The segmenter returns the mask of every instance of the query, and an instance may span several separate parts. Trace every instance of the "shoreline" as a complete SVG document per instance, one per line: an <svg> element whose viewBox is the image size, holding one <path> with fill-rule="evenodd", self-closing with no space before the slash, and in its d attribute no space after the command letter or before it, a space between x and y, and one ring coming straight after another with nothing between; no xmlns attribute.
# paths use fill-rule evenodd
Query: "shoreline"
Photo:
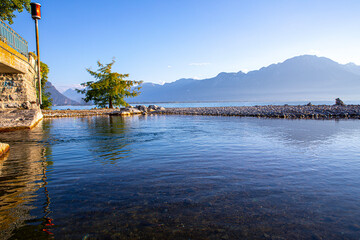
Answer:
<svg viewBox="0 0 360 240"><path fill-rule="evenodd" d="M360 119L360 105L313 105L309 106L305 105L299 105L295 106L291 105L267 105L265 106L250 106L228 107L212 107L190 108L169 108L162 112L163 114L182 115L198 115L221 116L255 117L260 118L275 118L298 119Z"/></svg>
<svg viewBox="0 0 360 240"><path fill-rule="evenodd" d="M220 116L256 117L261 118L275 118L298 119L360 119L360 105L310 105L312 106L304 105L296 105L298 106L290 105L267 105L265 106L242 106L220 107L198 107L176 108L167 108L164 110L160 110L148 112L148 114L173 115L197 115ZM119 112L119 109L93 109L89 110L42 110L44 118L76 117L80 117L104 115L111 115L115 112ZM142 114L147 114L147 112L142 112Z"/></svg>

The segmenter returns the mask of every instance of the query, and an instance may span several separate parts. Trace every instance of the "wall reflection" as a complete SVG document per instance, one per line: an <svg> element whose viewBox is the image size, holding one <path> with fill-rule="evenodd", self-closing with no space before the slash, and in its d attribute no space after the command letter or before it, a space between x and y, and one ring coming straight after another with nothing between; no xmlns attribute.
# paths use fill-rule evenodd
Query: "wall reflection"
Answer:
<svg viewBox="0 0 360 240"><path fill-rule="evenodd" d="M11 147L10 152L0 160L0 239L16 239L20 238L33 239L46 239L52 235L50 229L52 222L50 215L50 195L46 188L47 182L47 166L53 163L45 158L46 154L50 151L49 147L44 145L43 140L46 136L48 132L48 126L41 123L35 129L31 130L20 131L4 133L0 133L0 141L9 143ZM33 203L40 195L44 195L45 202L42 216L35 216L43 219L40 221L31 216L30 211L34 209ZM17 234L13 235L14 228L17 228ZM26 234L22 234L24 231L26 227Z"/></svg>

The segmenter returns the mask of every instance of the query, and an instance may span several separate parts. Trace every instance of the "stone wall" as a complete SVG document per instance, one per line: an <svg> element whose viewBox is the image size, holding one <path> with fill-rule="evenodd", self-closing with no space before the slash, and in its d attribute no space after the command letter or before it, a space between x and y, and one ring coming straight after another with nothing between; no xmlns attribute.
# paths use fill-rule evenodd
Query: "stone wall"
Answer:
<svg viewBox="0 0 360 240"><path fill-rule="evenodd" d="M37 100L35 85L35 71L33 70L25 74L0 73L0 108L23 108L27 109L29 108L33 108L37 106L36 102Z"/></svg>
<svg viewBox="0 0 360 240"><path fill-rule="evenodd" d="M14 50L7 46L2 46L5 44L1 42L0 51L0 98L0 109L13 108L22 108L27 109L34 108L38 108L37 102L36 87L35 83L36 79L36 72L34 67L35 63L35 59L32 53L28 58L18 53Z"/></svg>

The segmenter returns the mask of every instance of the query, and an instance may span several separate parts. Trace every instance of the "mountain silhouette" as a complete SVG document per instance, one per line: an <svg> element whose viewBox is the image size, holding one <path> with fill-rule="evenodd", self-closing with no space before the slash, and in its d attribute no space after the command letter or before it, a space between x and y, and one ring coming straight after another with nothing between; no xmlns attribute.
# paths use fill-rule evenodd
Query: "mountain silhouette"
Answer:
<svg viewBox="0 0 360 240"><path fill-rule="evenodd" d="M134 98L128 99L129 102L173 102L180 101L184 102L189 101L297 101L332 100L338 97L350 100L360 100L360 67L352 63L343 65L324 57L320 57L309 55L304 55L289 59L281 63L275 64L253 71L246 73L241 72L233 73L227 73L223 72L212 78L202 80L188 79L180 79L176 81L162 85L151 83L146 83L142 84L141 94Z"/></svg>

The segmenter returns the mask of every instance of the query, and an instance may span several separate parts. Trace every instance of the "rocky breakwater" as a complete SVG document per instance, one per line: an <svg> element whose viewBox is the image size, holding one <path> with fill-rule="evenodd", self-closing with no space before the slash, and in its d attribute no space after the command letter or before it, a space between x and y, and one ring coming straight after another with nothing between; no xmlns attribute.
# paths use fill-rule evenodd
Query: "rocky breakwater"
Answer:
<svg viewBox="0 0 360 240"><path fill-rule="evenodd" d="M224 116L256 117L271 118L307 119L336 119L345 118L360 119L360 105L347 105L343 104L327 105L313 105L310 103L306 105L298 105L294 106L288 105L247 106L219 107L210 107L188 108L168 108L165 110L158 111L159 114L168 114L191 115L201 115Z"/></svg>

